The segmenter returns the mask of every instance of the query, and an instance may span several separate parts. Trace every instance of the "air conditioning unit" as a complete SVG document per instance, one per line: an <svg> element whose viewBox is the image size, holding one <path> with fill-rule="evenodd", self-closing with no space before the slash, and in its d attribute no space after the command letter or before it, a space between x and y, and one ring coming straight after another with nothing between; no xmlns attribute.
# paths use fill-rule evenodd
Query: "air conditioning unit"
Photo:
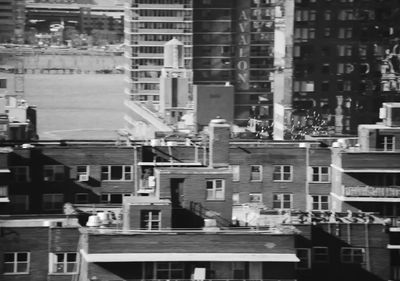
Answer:
<svg viewBox="0 0 400 281"><path fill-rule="evenodd" d="M79 179L77 179L81 182L85 182L89 180L89 175L85 174L81 174L80 176L79 174Z"/></svg>

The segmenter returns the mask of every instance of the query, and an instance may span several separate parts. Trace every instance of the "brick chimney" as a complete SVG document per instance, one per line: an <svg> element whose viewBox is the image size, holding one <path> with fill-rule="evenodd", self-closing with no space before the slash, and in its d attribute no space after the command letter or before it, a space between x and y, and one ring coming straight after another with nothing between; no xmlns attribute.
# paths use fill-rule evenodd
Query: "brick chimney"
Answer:
<svg viewBox="0 0 400 281"><path fill-rule="evenodd" d="M229 164L229 146L230 130L230 126L225 119L222 119L217 117L217 118L210 121L209 126L209 167L227 167Z"/></svg>

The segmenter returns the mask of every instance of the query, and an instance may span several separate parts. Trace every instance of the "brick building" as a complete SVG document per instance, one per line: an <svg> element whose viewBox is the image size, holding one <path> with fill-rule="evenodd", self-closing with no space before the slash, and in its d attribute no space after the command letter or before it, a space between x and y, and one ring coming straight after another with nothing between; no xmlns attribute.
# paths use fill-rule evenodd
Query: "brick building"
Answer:
<svg viewBox="0 0 400 281"><path fill-rule="evenodd" d="M396 229L387 226L397 224L397 218L387 222L378 215L388 202L396 209L396 198L383 198L376 192L365 197L370 188L366 188L356 202L341 194L339 181L346 182L353 166L362 169L377 159L373 168L383 173L397 174L395 142L398 130L395 104L387 105L388 117L380 127L384 131L368 131L370 125L360 127L360 146L353 146L343 140L334 143L332 148L323 147L319 141L285 142L231 140L229 127L221 118L210 122L208 139L163 142L111 143L66 142L56 143L33 142L31 146L15 146L4 150L2 161L4 173L2 178L4 193L0 205L3 215L14 213L0 219L14 219L16 213L77 213L80 223L92 228L79 228L82 241L76 251L68 250L66 256L56 256L60 263L69 258L80 270L71 269L63 275L78 280L98 279L113 280L150 279L158 278L186 279L205 268L205 278L319 280L329 272L329 279L353 280L357 275L369 280L398 279L398 246ZM18 266L19 243L4 250L3 274L9 263ZM382 140L388 151L371 151L370 145L374 147L377 140ZM51 273L51 266L39 265L41 271ZM3 231L14 230L11 224L4 224ZM32 246L29 242L21 252L26 253ZM387 216L395 216L396 212L381 212ZM72 202L73 208L69 211L67 202ZM376 204L361 205L365 200ZM247 249L254 242L254 250ZM340 163L339 158L349 157ZM143 252L143 244L149 251ZM26 254L20 257L26 262Z"/></svg>

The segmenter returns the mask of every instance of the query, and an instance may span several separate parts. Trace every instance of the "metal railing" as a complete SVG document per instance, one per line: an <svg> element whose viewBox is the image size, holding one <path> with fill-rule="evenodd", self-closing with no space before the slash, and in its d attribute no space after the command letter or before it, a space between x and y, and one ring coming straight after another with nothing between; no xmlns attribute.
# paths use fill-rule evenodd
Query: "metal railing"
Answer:
<svg viewBox="0 0 400 281"><path fill-rule="evenodd" d="M205 207L200 203L198 202L190 201L190 211L199 216L206 219L215 219L218 227L227 227L231 225L233 221L224 218L215 212Z"/></svg>
<svg viewBox="0 0 400 281"><path fill-rule="evenodd" d="M343 193L345 197L369 197L390 198L400 198L400 186L344 186L344 191Z"/></svg>

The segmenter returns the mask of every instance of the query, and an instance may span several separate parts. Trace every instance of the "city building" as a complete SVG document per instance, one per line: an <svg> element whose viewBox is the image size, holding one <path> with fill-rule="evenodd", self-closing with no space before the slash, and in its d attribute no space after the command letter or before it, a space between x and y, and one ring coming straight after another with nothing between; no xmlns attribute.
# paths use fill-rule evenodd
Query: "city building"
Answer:
<svg viewBox="0 0 400 281"><path fill-rule="evenodd" d="M5 0L0 2L0 43L16 43L20 44L23 43L24 30L25 24L25 0Z"/></svg>
<svg viewBox="0 0 400 281"><path fill-rule="evenodd" d="M4 279L13 278L9 273L29 275L36 270L54 279L71 278L75 280L186 279L197 275L199 280L216 278L235 279L310 280L352 280L361 276L367 280L399 280L398 244L397 185L390 176L398 174L396 139L400 128L397 117L399 104L387 103L381 113L383 124L360 126L359 146L354 140L271 141L231 139L230 125L224 119L213 119L208 126L209 136L203 139L135 141L103 142L66 141L56 142L33 142L23 145L13 142L5 142L1 154L1 209L0 224L4 234L2 269ZM33 264L33 256L47 254L50 263ZM31 214L40 214L38 223L31 225L22 221L26 215L38 219ZM386 179L377 186L369 179L376 174ZM46 243L34 246L29 241L36 235ZM60 216L60 222L46 223L46 217L54 219L54 215ZM23 263L19 272L18 261Z"/></svg>
<svg viewBox="0 0 400 281"><path fill-rule="evenodd" d="M287 89L283 90L279 101L283 107L292 107L292 113L303 118L314 111L324 117L331 133L341 134L356 133L358 124L373 124L378 121L379 109L383 102L393 102L399 100L398 75L398 37L399 31L397 22L399 5L397 1L363 1L359 0L351 1L326 1L301 0L297 1L286 1L285 6L286 58L285 70L281 72L286 75ZM280 90L285 85L280 84ZM285 117L290 120L290 116Z"/></svg>
<svg viewBox="0 0 400 281"><path fill-rule="evenodd" d="M0 140L17 141L28 141L38 139L37 130L36 107L28 104L22 97L18 95L20 93L9 93L7 85L8 79L0 77Z"/></svg>
<svg viewBox="0 0 400 281"><path fill-rule="evenodd" d="M399 115L400 103L385 103L380 115L383 119L383 123L363 125L359 126L358 146L354 147L343 145L332 147L332 202L334 210L342 210L346 209L354 211L360 210L379 213L388 217L397 217L399 212L400 182L399 144L400 130Z"/></svg>
<svg viewBox="0 0 400 281"><path fill-rule="evenodd" d="M26 0L26 6L27 30L34 29L38 34L49 33L52 25L64 23L66 28L71 28L82 34L92 35L94 37L94 44L114 44L123 42L123 30L124 26L123 13L123 1L115 0L106 1L102 0L89 1L73 0L60 1L48 0Z"/></svg>
<svg viewBox="0 0 400 281"><path fill-rule="evenodd" d="M277 9L276 1L215 1L185 0L172 2L167 0L161 1L141 1L131 0L125 14L126 23L125 34L125 42L127 46L126 56L128 60L126 95L128 95L126 102L127 110L125 121L127 121L127 130L134 135L134 128L135 113L131 113L138 103L158 110L162 93L160 87L159 77L163 63L163 45L168 41L175 38L184 44L184 67L193 74L188 77L189 81L188 96L191 100L193 95L192 85L222 85L229 84L234 86L234 123L243 127L247 126L249 118L255 117L268 122L273 119L273 109L272 84L274 69L274 29L275 15L282 17L281 9ZM229 120L231 116L220 116Z"/></svg>

